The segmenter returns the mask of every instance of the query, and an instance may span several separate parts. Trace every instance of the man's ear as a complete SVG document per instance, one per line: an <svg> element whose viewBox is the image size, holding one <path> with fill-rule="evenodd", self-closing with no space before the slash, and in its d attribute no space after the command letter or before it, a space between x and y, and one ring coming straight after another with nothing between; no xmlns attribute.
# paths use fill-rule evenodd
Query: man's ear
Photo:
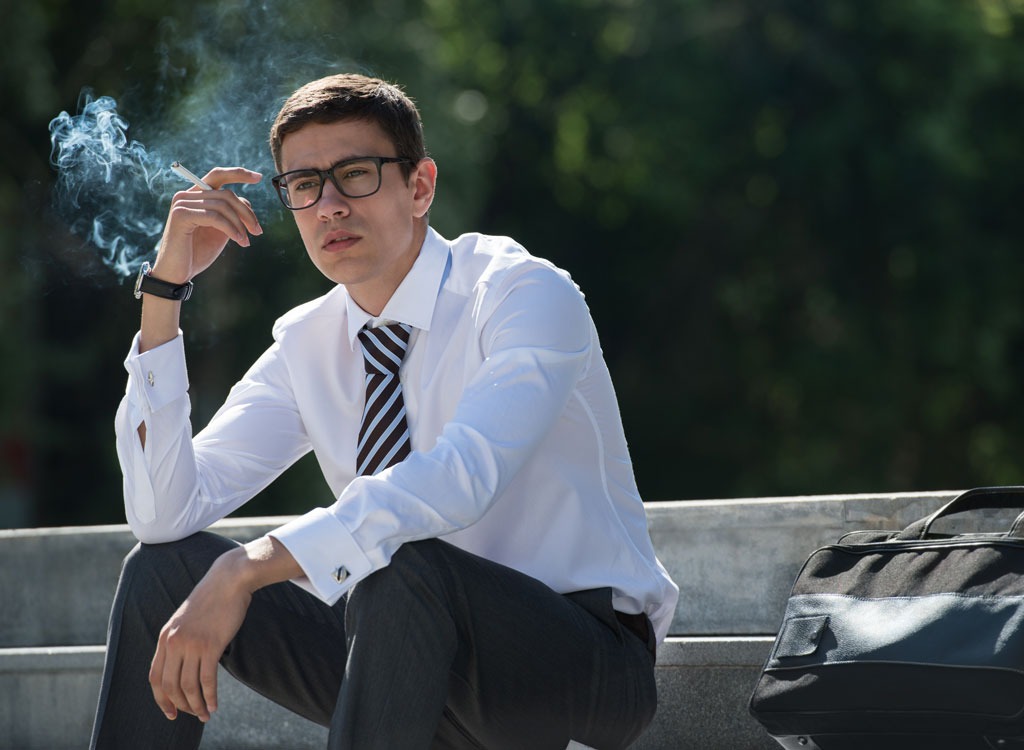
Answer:
<svg viewBox="0 0 1024 750"><path fill-rule="evenodd" d="M428 213L434 197L437 175L437 167L433 159L425 156L416 166L410 176L410 184L413 189L414 216L419 219Z"/></svg>

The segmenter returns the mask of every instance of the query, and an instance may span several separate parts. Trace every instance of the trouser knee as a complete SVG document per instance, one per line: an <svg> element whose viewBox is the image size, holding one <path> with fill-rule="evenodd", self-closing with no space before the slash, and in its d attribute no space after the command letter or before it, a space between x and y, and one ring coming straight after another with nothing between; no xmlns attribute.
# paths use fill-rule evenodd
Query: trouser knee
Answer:
<svg viewBox="0 0 1024 750"><path fill-rule="evenodd" d="M181 602L189 595L196 584L206 573L218 556L237 544L232 541L207 532L200 532L178 541L155 544L138 543L124 558L119 587L129 596L141 595L150 598L154 597Z"/></svg>
<svg viewBox="0 0 1024 750"><path fill-rule="evenodd" d="M406 603L422 602L423 597L444 599L446 591L453 585L456 575L451 556L459 552L451 545L436 538L404 543L396 552L387 566L373 573L354 587L349 595L346 610L349 615L361 610L372 608L378 603L393 612L402 610Z"/></svg>

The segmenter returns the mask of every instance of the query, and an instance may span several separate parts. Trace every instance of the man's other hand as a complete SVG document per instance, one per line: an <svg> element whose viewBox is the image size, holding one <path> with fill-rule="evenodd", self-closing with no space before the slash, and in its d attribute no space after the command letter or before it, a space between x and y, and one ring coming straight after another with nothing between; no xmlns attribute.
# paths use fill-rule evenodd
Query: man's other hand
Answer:
<svg viewBox="0 0 1024 750"><path fill-rule="evenodd" d="M251 593L232 572L227 560L230 552L218 560L161 630L149 675L149 680L155 701L168 719L175 719L179 710L192 714L205 723L217 708L217 669L220 658L241 626L251 601Z"/></svg>

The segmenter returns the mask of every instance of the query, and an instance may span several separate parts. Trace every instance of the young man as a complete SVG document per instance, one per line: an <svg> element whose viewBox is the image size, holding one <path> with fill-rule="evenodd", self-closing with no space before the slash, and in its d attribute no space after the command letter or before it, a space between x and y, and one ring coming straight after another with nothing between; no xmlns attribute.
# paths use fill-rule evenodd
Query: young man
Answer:
<svg viewBox="0 0 1024 750"><path fill-rule="evenodd" d="M425 151L417 109L399 88L375 79L341 74L304 85L285 103L271 131L278 195L291 210L312 263L338 287L278 319L273 344L248 371L204 430L192 438L179 314L184 285L214 263L229 239L243 245L262 230L250 206L223 186L261 180L249 170L217 168L204 177L214 190L191 189L175 195L155 265L140 277L142 324L126 363L130 381L116 420L128 520L140 543L125 561L111 617L106 667L92 743L97 748L197 748L204 724L217 709L217 663L259 692L330 729L330 748L563 748L572 740L598 748L624 748L642 732L655 712L654 656L674 611L678 591L654 555L633 475L612 386L586 304L567 274L504 238L468 234L448 242L427 225L438 170ZM312 448L337 499L242 547L202 530L241 506Z"/></svg>

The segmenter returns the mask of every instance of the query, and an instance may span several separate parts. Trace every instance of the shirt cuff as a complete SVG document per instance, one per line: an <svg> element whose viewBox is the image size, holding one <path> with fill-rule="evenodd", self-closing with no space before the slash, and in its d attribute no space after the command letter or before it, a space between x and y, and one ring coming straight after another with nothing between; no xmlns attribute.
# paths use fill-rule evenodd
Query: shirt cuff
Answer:
<svg viewBox="0 0 1024 750"><path fill-rule="evenodd" d="M315 508L269 533L287 548L306 575L305 579L297 579L293 582L309 591L331 606L356 583L372 572L372 563L346 528L326 508Z"/></svg>
<svg viewBox="0 0 1024 750"><path fill-rule="evenodd" d="M129 374L127 394L134 403L146 403L150 412L155 412L187 393L189 386L185 359L183 337L179 329L178 336L170 341L143 353L139 353L140 333L136 334L124 365Z"/></svg>

